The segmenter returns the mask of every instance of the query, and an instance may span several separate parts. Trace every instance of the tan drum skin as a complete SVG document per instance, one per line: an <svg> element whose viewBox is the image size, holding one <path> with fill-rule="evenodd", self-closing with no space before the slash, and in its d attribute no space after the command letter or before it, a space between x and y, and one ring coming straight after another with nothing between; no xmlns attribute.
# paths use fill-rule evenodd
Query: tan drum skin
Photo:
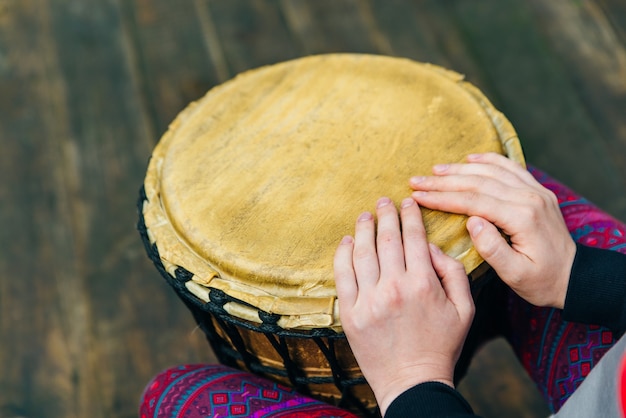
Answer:
<svg viewBox="0 0 626 418"><path fill-rule="evenodd" d="M252 323L260 322L258 310L281 315L278 325L286 329L341 328L332 269L333 254L342 235L353 234L356 217L365 210L372 211L379 196L388 196L397 204L411 193L408 183L410 176L429 174L436 163L462 162L469 153L498 152L524 165L523 155L515 130L478 89L463 80L463 75L436 66L399 58L353 54L334 54L307 57L249 71L209 91L203 98L187 107L174 121L153 152L144 184L147 199L142 210L150 242L157 245L163 265L172 276L179 266L194 274L186 289L200 299L208 302L210 289L219 289L243 303L227 303L227 313ZM465 225L466 217L422 209L429 240L463 263L469 275L484 262L472 247Z"/></svg>

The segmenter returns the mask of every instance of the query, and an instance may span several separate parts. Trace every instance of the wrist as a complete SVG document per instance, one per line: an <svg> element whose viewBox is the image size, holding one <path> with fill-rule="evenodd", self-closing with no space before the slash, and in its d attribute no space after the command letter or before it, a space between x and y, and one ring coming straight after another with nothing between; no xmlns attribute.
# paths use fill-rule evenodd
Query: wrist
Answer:
<svg viewBox="0 0 626 418"><path fill-rule="evenodd" d="M576 243L571 239L566 245L565 256L562 265L563 267L561 273L557 277L557 281L556 288L554 292L555 296L555 300L549 305L555 308L562 309L564 308L567 293L571 274L574 262L576 258L577 250Z"/></svg>
<svg viewBox="0 0 626 418"><path fill-rule="evenodd" d="M428 382L438 382L446 385L454 389L453 376L454 367L441 366L430 364L421 364L402 368L399 372L390 372L385 380L379 380L377 386L371 386L380 409L383 416L391 403L399 396L406 391L417 385Z"/></svg>

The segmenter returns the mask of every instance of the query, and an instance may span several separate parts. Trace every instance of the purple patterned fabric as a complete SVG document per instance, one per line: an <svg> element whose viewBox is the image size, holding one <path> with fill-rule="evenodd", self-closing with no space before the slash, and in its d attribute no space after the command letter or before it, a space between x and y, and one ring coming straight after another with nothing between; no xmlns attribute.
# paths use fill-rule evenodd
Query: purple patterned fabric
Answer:
<svg viewBox="0 0 626 418"><path fill-rule="evenodd" d="M567 322L562 319L560 310L532 306L510 291L508 308L509 328L507 337L524 367L537 385L553 412L558 411L563 404L616 341L612 332L604 327ZM528 169L539 182L556 194L560 207L568 228L575 241L587 246L613 250L626 253L626 227L621 223L539 170L532 168Z"/></svg>
<svg viewBox="0 0 626 418"><path fill-rule="evenodd" d="M198 418L249 417L262 418L295 417L328 418L332 417L355 418L356 416L346 411L298 394L294 390L249 373L233 369L220 365L184 365L166 370L157 375L147 386L141 399L140 418Z"/></svg>

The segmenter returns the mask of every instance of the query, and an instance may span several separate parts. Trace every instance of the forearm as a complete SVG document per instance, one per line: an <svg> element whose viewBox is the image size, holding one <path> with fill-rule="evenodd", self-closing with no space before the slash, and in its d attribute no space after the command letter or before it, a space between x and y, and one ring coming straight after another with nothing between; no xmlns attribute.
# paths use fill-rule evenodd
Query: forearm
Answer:
<svg viewBox="0 0 626 418"><path fill-rule="evenodd" d="M572 267L563 314L565 320L576 322L603 325L620 332L626 330L626 255L614 251L597 249L577 244L577 252Z"/></svg>
<svg viewBox="0 0 626 418"><path fill-rule="evenodd" d="M457 418L476 417L467 401L455 390L449 386L438 382L427 382L415 386L404 392L391 403L384 418L428 417L446 417Z"/></svg>

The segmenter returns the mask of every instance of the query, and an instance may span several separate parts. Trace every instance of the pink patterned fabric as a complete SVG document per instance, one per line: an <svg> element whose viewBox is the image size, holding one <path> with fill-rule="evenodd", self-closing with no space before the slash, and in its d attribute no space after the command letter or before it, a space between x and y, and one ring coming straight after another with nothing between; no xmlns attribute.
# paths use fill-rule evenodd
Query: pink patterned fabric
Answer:
<svg viewBox="0 0 626 418"><path fill-rule="evenodd" d="M304 418L355 418L356 416L346 411L298 394L294 390L254 375L220 365L184 365L166 370L157 375L147 386L141 399L140 418L215 418L232 417L277 418L281 417Z"/></svg>
<svg viewBox="0 0 626 418"><path fill-rule="evenodd" d="M529 168L530 173L545 187L552 191L557 197L560 207L568 228L575 241L587 246L608 249L626 253L626 236L624 224L601 210L584 198L578 195L568 188L550 177L545 173L535 168Z"/></svg>
<svg viewBox="0 0 626 418"><path fill-rule="evenodd" d="M532 306L510 291L508 308L509 326L507 337L524 367L535 382L552 410L556 412L582 382L591 370L617 340L611 331L604 327L566 322L562 318L560 310ZM575 241L588 246L618 251L626 253L626 226L622 224L540 170L530 168L530 171L539 182L555 193L568 228Z"/></svg>

